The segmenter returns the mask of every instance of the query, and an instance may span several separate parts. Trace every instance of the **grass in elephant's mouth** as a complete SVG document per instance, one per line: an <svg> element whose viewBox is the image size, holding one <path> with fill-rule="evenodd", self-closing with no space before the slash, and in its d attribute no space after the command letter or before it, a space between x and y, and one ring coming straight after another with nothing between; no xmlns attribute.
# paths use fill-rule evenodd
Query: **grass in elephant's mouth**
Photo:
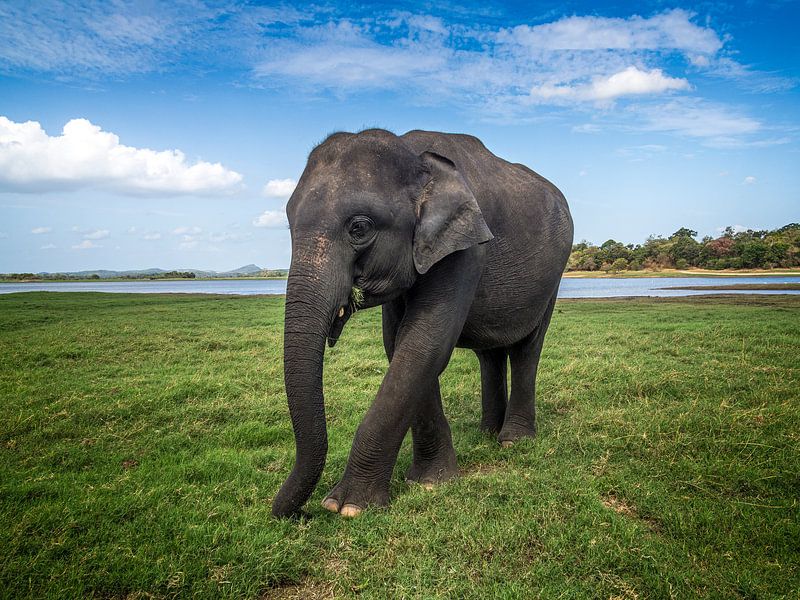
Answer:
<svg viewBox="0 0 800 600"><path fill-rule="evenodd" d="M364 294L363 290L359 287L353 286L351 290L350 298L350 302L353 312L357 311L364 303Z"/></svg>
<svg viewBox="0 0 800 600"><path fill-rule="evenodd" d="M316 597L365 595L369 597L790 597L800 588L799 375L800 297L757 297L559 302L546 344L539 375L539 437L506 450L477 430L480 405L478 363L471 352L458 350L442 378L442 391L463 476L430 492L401 482L411 458L407 439L393 481L393 502L389 510L370 510L355 521L339 520L318 505L342 472L355 430L385 372L378 310L360 311L349 323L339 344L327 352L325 378L331 450L323 479L307 508L314 518L298 523L271 519L270 501L289 469L295 451L282 385L282 302L281 298L30 293L0 296L0 588L6 597Z"/></svg>

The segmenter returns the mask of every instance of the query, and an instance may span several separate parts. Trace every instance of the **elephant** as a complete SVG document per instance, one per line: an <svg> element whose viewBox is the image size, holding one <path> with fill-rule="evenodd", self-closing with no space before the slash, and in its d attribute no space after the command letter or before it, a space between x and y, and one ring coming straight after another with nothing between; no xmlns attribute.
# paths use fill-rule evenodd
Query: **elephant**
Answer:
<svg viewBox="0 0 800 600"><path fill-rule="evenodd" d="M368 507L389 504L389 485L402 441L410 428L413 442L413 462L405 478L430 486L458 475L450 428L442 408L439 379L456 346L474 350L480 363L482 410L481 427L506 447L522 438L536 436L535 380L542 347L573 238L573 222L565 197L553 184L522 164L510 163L492 154L479 139L468 135L416 130L398 136L383 129L368 129L357 133L335 132L310 152L305 168L286 206L292 250L285 300L284 381L296 446L295 466L273 500L272 513L278 517L298 516L321 477L328 450L322 374L326 340L331 347L356 309L382 306L383 344L390 364L375 398L357 430L343 477L322 502L325 509L352 518ZM510 393L506 382L510 362Z"/></svg>

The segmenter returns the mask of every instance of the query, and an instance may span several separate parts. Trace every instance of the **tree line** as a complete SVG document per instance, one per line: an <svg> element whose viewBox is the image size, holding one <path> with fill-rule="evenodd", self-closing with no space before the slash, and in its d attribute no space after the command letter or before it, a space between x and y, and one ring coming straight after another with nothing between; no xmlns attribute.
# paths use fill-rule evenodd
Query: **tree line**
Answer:
<svg viewBox="0 0 800 600"><path fill-rule="evenodd" d="M754 269L787 268L800 266L800 223L791 223L775 230L755 230L737 231L728 226L719 237L706 236L698 241L696 231L682 227L668 237L649 236L643 244L627 244L611 239L598 246L584 240L573 245L566 271L606 271L615 272L630 270L675 268L682 269L694 267L710 269Z"/></svg>
<svg viewBox="0 0 800 600"><path fill-rule="evenodd" d="M6 273L0 275L0 279L16 281L34 281L55 280L59 281L68 280L74 280L78 281L87 279L94 280L104 279L97 273L87 274L43 273ZM116 275L108 278L117 279L131 279L135 280L146 279L150 280L161 279L194 279L196 276L195 272L173 271L168 272L154 273L141 273Z"/></svg>

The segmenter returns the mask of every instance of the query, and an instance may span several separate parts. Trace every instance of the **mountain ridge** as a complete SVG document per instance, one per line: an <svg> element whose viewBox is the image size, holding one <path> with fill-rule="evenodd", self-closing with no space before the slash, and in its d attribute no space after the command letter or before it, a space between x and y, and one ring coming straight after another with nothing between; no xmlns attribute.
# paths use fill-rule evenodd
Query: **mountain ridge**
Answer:
<svg viewBox="0 0 800 600"><path fill-rule="evenodd" d="M173 272L194 273L195 277L231 277L250 276L260 273L265 270L253 263L252 263L227 271L219 271L190 268L167 269L155 268L124 270L97 269L66 272L62 271L52 272L41 271L35 274L41 276L61 275L79 278L87 278L97 275L100 279L126 277L145 277L151 275L159 275Z"/></svg>

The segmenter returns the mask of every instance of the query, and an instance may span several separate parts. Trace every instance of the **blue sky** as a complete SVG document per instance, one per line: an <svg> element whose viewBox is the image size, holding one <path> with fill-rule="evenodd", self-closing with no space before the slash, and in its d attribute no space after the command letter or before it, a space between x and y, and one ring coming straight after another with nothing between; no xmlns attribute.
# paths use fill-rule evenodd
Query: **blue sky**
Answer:
<svg viewBox="0 0 800 600"><path fill-rule="evenodd" d="M684 225L711 236L727 225L765 230L800 220L800 101L800 44L794 30L800 18L798 2L576 2L500 3L414 2L370 3L136 2L11 2L0 3L0 272L144 268L149 267L231 269L250 262L271 268L288 267L291 247L282 210L311 148L332 131L381 126L399 133L416 128L475 134L498 156L526 164L558 185L571 203L577 240L642 242L648 234L669 234Z"/></svg>

